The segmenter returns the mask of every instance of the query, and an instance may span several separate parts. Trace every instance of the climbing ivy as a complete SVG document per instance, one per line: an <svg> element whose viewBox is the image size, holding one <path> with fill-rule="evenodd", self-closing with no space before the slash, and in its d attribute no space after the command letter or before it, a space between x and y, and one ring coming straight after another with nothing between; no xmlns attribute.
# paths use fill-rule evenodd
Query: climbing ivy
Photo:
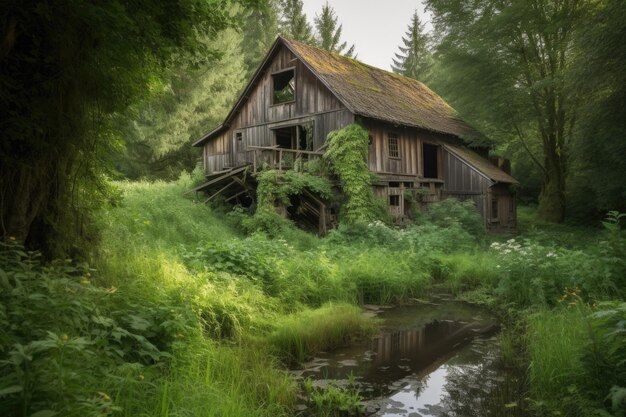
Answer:
<svg viewBox="0 0 626 417"><path fill-rule="evenodd" d="M347 197L347 201L343 207L342 218L349 223L355 223L370 222L384 217L384 211L378 203L373 193L372 188L373 177L368 168L367 160L369 136L367 130L357 124L351 124L340 130L330 132L327 138L327 150L324 155L324 159L329 162L332 170L340 180L342 189Z"/></svg>

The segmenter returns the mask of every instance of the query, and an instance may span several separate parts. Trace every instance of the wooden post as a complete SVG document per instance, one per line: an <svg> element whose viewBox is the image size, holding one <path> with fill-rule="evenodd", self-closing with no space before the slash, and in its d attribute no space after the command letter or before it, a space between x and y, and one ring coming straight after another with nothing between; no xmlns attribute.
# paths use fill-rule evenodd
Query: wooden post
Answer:
<svg viewBox="0 0 626 417"><path fill-rule="evenodd" d="M278 167L279 173L282 172L282 149L279 149L279 162Z"/></svg>

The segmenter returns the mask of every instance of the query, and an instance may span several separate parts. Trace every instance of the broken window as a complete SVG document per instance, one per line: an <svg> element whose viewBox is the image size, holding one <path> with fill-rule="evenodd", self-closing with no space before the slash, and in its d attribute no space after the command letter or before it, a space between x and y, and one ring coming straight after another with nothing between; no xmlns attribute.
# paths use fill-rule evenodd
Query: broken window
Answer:
<svg viewBox="0 0 626 417"><path fill-rule="evenodd" d="M272 104L278 104L290 102L295 100L295 69L290 69L272 75L273 95Z"/></svg>
<svg viewBox="0 0 626 417"><path fill-rule="evenodd" d="M235 141L236 151L238 152L242 152L244 149L243 132L239 131L237 132L235 132Z"/></svg>
<svg viewBox="0 0 626 417"><path fill-rule="evenodd" d="M312 151L313 149L313 123L301 125L294 125L274 130L275 134L275 143L279 148L288 149L294 149Z"/></svg>
<svg viewBox="0 0 626 417"><path fill-rule="evenodd" d="M389 195L389 205L399 207L400 205L400 195Z"/></svg>
<svg viewBox="0 0 626 417"><path fill-rule="evenodd" d="M399 153L398 138L396 134L390 133L388 135L388 156L391 158L398 158L400 157Z"/></svg>
<svg viewBox="0 0 626 417"><path fill-rule="evenodd" d="M424 178L431 178L435 179L439 177L438 172L439 172L438 165L438 146L426 143L423 143L423 150L422 154L423 170L424 170L423 174Z"/></svg>

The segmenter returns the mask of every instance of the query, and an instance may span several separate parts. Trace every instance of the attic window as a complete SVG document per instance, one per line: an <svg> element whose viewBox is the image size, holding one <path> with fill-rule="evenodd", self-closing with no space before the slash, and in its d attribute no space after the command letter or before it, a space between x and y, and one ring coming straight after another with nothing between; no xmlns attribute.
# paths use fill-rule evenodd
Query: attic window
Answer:
<svg viewBox="0 0 626 417"><path fill-rule="evenodd" d="M392 206L399 207L400 205L400 196L398 195L389 195L389 205Z"/></svg>
<svg viewBox="0 0 626 417"><path fill-rule="evenodd" d="M399 152L398 139L397 135L395 134L390 133L389 135L388 133L388 154L389 158L400 158Z"/></svg>
<svg viewBox="0 0 626 417"><path fill-rule="evenodd" d="M290 102L295 100L295 69L289 69L273 74L272 75L272 79L273 93L272 104L280 104Z"/></svg>

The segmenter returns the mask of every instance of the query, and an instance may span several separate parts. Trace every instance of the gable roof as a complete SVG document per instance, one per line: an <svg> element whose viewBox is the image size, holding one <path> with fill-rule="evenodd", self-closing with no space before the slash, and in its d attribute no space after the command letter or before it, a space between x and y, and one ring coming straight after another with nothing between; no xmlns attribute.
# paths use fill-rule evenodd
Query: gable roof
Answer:
<svg viewBox="0 0 626 417"><path fill-rule="evenodd" d="M461 137L482 136L476 130L459 118L455 110L451 107L439 96L422 83L416 80L362 63L356 60L293 40L282 38L284 43L354 114L385 121L395 124L410 126Z"/></svg>
<svg viewBox="0 0 626 417"><path fill-rule="evenodd" d="M495 182L514 184L520 183L511 176L496 166L486 159L469 149L465 147L448 144L444 144L444 146L447 150L461 159L488 178Z"/></svg>
<svg viewBox="0 0 626 417"><path fill-rule="evenodd" d="M364 64L356 60L293 40L278 36L259 67L222 124L195 141L192 146L201 146L204 142L225 130L245 101L278 48L283 45L298 57L307 67L353 114L401 125L410 126L461 137L477 137L482 135L458 117L457 112L439 96L419 81L397 74Z"/></svg>

